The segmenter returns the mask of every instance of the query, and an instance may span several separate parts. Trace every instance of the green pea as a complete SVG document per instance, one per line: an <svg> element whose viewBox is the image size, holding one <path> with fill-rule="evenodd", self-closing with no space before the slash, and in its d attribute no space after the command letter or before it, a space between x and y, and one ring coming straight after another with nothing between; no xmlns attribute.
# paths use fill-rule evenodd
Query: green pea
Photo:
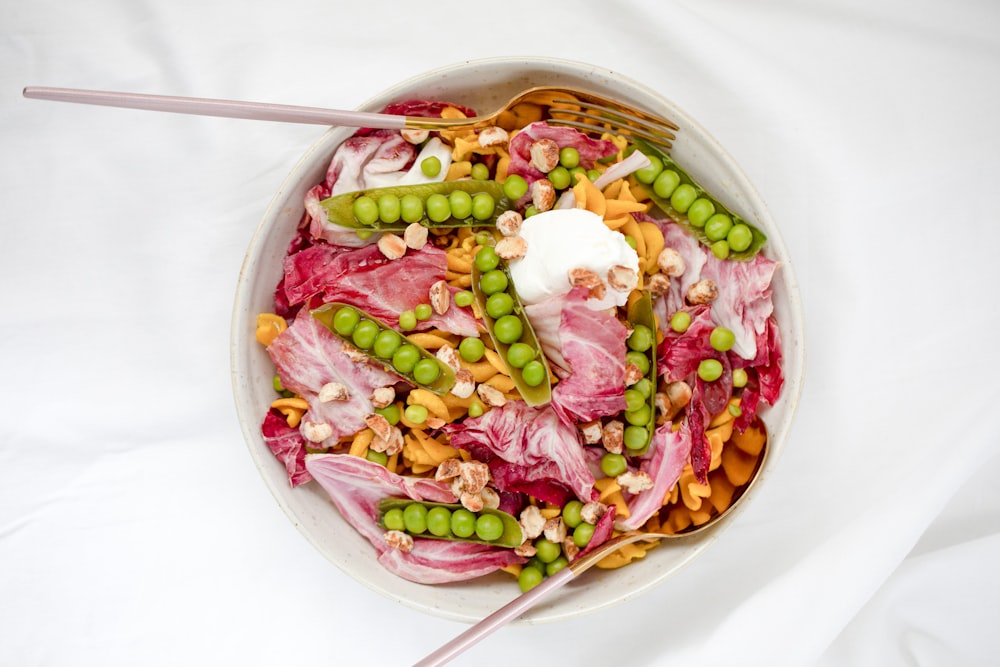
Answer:
<svg viewBox="0 0 1000 667"><path fill-rule="evenodd" d="M379 219L379 211L377 203L368 196L361 196L356 199L353 204L353 213L358 222L365 225L372 225Z"/></svg>
<svg viewBox="0 0 1000 667"><path fill-rule="evenodd" d="M533 544L536 550L536 556L541 562L546 564L552 562L561 555L561 545L543 538L537 538Z"/></svg>
<svg viewBox="0 0 1000 667"><path fill-rule="evenodd" d="M709 218L705 224L704 229L706 237L711 241L718 241L726 238L733 225L732 218L724 213L716 213Z"/></svg>
<svg viewBox="0 0 1000 667"><path fill-rule="evenodd" d="M503 184L503 191L506 197L514 201L518 200L528 192L528 185L525 179L521 175L514 174L508 175Z"/></svg>
<svg viewBox="0 0 1000 667"><path fill-rule="evenodd" d="M462 359L468 362L473 363L478 362L484 356L485 350L485 344L480 338L470 337L466 337L459 343L458 350Z"/></svg>
<svg viewBox="0 0 1000 667"><path fill-rule="evenodd" d="M634 384L630 389L640 394L644 400L649 398L653 390L653 384L646 376Z"/></svg>
<svg viewBox="0 0 1000 667"><path fill-rule="evenodd" d="M388 457L385 452L380 452L370 449L364 454L367 461L375 463L384 467L387 463Z"/></svg>
<svg viewBox="0 0 1000 667"><path fill-rule="evenodd" d="M575 499L569 501L563 506L562 513L563 520L567 527L571 529L576 528L582 521L580 513L584 504L580 501Z"/></svg>
<svg viewBox="0 0 1000 667"><path fill-rule="evenodd" d="M743 223L736 223L730 230L726 239L732 251L737 252L741 252L745 251L751 246L753 239L753 235L749 226Z"/></svg>
<svg viewBox="0 0 1000 667"><path fill-rule="evenodd" d="M636 410L647 403L648 396L644 396L641 392L633 388L625 389L624 395L627 412ZM648 378L645 378L648 382Z"/></svg>
<svg viewBox="0 0 1000 667"><path fill-rule="evenodd" d="M734 417L737 418L742 415L742 411L740 406L734 403L728 405L727 411Z"/></svg>
<svg viewBox="0 0 1000 667"><path fill-rule="evenodd" d="M733 331L724 327L715 327L710 334L710 344L712 348L718 351L723 352L730 350L733 346L735 342L735 336Z"/></svg>
<svg viewBox="0 0 1000 667"><path fill-rule="evenodd" d="M689 184L680 184L670 196L670 204L677 212L685 213L697 197L697 192L694 187Z"/></svg>
<svg viewBox="0 0 1000 667"><path fill-rule="evenodd" d="M427 507L419 503L409 503L403 510L403 518L406 532L418 535L424 533L427 529L427 517L428 511Z"/></svg>
<svg viewBox="0 0 1000 667"><path fill-rule="evenodd" d="M525 384L531 387L535 387L541 385L546 378L547 373L543 364L537 360L533 360L526 363L522 370L522 378Z"/></svg>
<svg viewBox="0 0 1000 667"><path fill-rule="evenodd" d="M404 331L409 331L414 329L417 324L417 318L414 310L405 310L399 314L399 328Z"/></svg>
<svg viewBox="0 0 1000 667"><path fill-rule="evenodd" d="M560 165L567 169L573 169L579 166L580 156L578 149L571 146L560 148L559 159Z"/></svg>
<svg viewBox="0 0 1000 667"><path fill-rule="evenodd" d="M482 221L489 219L494 213L496 206L496 202L492 196L487 193L478 193L472 197L472 217L477 220Z"/></svg>
<svg viewBox="0 0 1000 667"><path fill-rule="evenodd" d="M373 235L373 231L370 229L358 229L355 233L358 238L362 240L366 240Z"/></svg>
<svg viewBox="0 0 1000 667"><path fill-rule="evenodd" d="M366 350L372 347L374 341L380 330L378 325L371 320L363 319L357 325L351 335L352 342L360 349Z"/></svg>
<svg viewBox="0 0 1000 667"><path fill-rule="evenodd" d="M645 403L635 410L625 412L625 417L627 422L632 425L643 426L648 423L651 415L650 407L648 403Z"/></svg>
<svg viewBox="0 0 1000 667"><path fill-rule="evenodd" d="M476 254L474 261L477 268L483 274L492 270L496 269L499 264L500 259L493 247L488 245L482 247Z"/></svg>
<svg viewBox="0 0 1000 667"><path fill-rule="evenodd" d="M385 359L391 358L392 356L402 343L402 337L394 331L389 329L386 329L379 332L374 341L373 348L376 356Z"/></svg>
<svg viewBox="0 0 1000 667"><path fill-rule="evenodd" d="M442 165L440 159L436 156L429 156L421 161L420 167L423 174L429 178L433 178L439 175L440 173Z"/></svg>
<svg viewBox="0 0 1000 667"><path fill-rule="evenodd" d="M719 259L724 260L728 258L730 254L730 247L728 243L724 238L711 244L710 248L714 256L715 256Z"/></svg>
<svg viewBox="0 0 1000 667"><path fill-rule="evenodd" d="M572 537L573 541L578 547L582 548L586 547L593 535L595 529L595 525L586 522L582 522L574 528Z"/></svg>
<svg viewBox="0 0 1000 667"><path fill-rule="evenodd" d="M535 206L532 204L527 206L524 212L523 217L526 219L533 216L537 214L538 212Z"/></svg>
<svg viewBox="0 0 1000 667"><path fill-rule="evenodd" d="M476 520L475 532L478 538L487 542L497 540L502 536L504 528L502 520L496 516L491 514L481 514Z"/></svg>
<svg viewBox="0 0 1000 667"><path fill-rule="evenodd" d="M659 174L653 183L653 190L656 195L665 199L669 198L680 183L680 176L675 170L666 169Z"/></svg>
<svg viewBox="0 0 1000 667"><path fill-rule="evenodd" d="M483 274L480 278L479 286L481 291L487 295L492 295L506 290L509 283L507 276L504 272L498 269L494 269Z"/></svg>
<svg viewBox="0 0 1000 667"><path fill-rule="evenodd" d="M349 307L344 307L339 309L334 316L333 323L335 331L342 336L350 336L360 320L360 314L356 309Z"/></svg>
<svg viewBox="0 0 1000 667"><path fill-rule="evenodd" d="M417 363L421 358L419 350L415 345L407 343L403 345L394 352L391 359L392 365L396 370L402 373L411 373Z"/></svg>
<svg viewBox="0 0 1000 667"><path fill-rule="evenodd" d="M645 447L649 440L649 432L645 426L635 425L629 425L624 429L623 440L625 446L628 450L633 451L640 450Z"/></svg>
<svg viewBox="0 0 1000 667"><path fill-rule="evenodd" d="M528 592L543 582L545 576L543 571L534 567L523 567L518 576L518 586L522 592Z"/></svg>
<svg viewBox="0 0 1000 667"><path fill-rule="evenodd" d="M454 301L457 306L464 307L470 306L475 300L475 296L472 291L462 290L455 293L454 297Z"/></svg>
<svg viewBox="0 0 1000 667"><path fill-rule="evenodd" d="M413 377L418 383L426 385L433 383L440 376L440 367L434 359L424 358L417 362L413 369L412 373Z"/></svg>
<svg viewBox="0 0 1000 667"><path fill-rule="evenodd" d="M406 407L403 414L406 420L414 424L422 424L426 422L429 413L426 406L414 404Z"/></svg>
<svg viewBox="0 0 1000 667"><path fill-rule="evenodd" d="M504 292L500 292L491 295L487 298L485 306L486 313L492 318L497 319L513 312L514 304L513 299L510 294Z"/></svg>
<svg viewBox="0 0 1000 667"><path fill-rule="evenodd" d="M709 382L714 381L720 378L723 372L723 366L717 359L704 359L699 363L697 371L698 376L704 381Z"/></svg>
<svg viewBox="0 0 1000 667"><path fill-rule="evenodd" d="M425 204L427 216L432 222L439 223L446 221L451 217L451 207L449 203L448 197L440 193L435 193L427 197Z"/></svg>
<svg viewBox="0 0 1000 667"><path fill-rule="evenodd" d="M696 227L704 227L706 223L715 211L715 206L710 200L700 197L695 200L690 206L687 211L687 217L689 222Z"/></svg>
<svg viewBox="0 0 1000 667"><path fill-rule="evenodd" d="M570 186L571 182L571 178L569 170L563 166L555 166L546 176L556 190L563 190Z"/></svg>
<svg viewBox="0 0 1000 667"><path fill-rule="evenodd" d="M419 304L414 308L414 315L418 321L425 321L431 318L433 314L433 310L430 304L425 303Z"/></svg>
<svg viewBox="0 0 1000 667"><path fill-rule="evenodd" d="M507 362L510 366L520 369L535 358L535 350L528 344L520 342L515 342L508 348L507 355Z"/></svg>
<svg viewBox="0 0 1000 667"><path fill-rule="evenodd" d="M587 176L587 171L582 167L579 166L568 169L571 177L571 184L575 185L576 183L580 182L578 176L582 175L585 179Z"/></svg>
<svg viewBox="0 0 1000 667"><path fill-rule="evenodd" d="M647 355L643 353L634 351L626 352L626 363L634 365L638 367L643 375L646 375L649 371L650 364Z"/></svg>
<svg viewBox="0 0 1000 667"><path fill-rule="evenodd" d="M672 330L678 333L685 333L691 324L691 318L689 313L685 311L678 311L670 318L670 326Z"/></svg>
<svg viewBox="0 0 1000 667"><path fill-rule="evenodd" d="M449 194L449 202L451 209L451 216L458 219L464 219L470 217L472 213L472 198L470 194L463 190L455 190Z"/></svg>
<svg viewBox="0 0 1000 667"><path fill-rule="evenodd" d="M521 337L523 333L523 324L517 316L513 315L505 315L494 321L494 334L499 341L506 344L511 344L518 341Z"/></svg>
<svg viewBox="0 0 1000 667"><path fill-rule="evenodd" d="M279 376L280 375L275 374L272 379L272 386L275 392L280 393L286 391Z"/></svg>
<svg viewBox="0 0 1000 667"><path fill-rule="evenodd" d="M484 163L474 163L471 168L470 177L475 180L485 180L489 179L489 169Z"/></svg>
<svg viewBox="0 0 1000 667"><path fill-rule="evenodd" d="M421 198L413 194L407 194L400 198L400 216L402 220L408 223L412 223L420 221L423 217L424 213L424 204Z"/></svg>
<svg viewBox="0 0 1000 667"><path fill-rule="evenodd" d="M650 165L634 172L635 177L640 183L647 184L653 184L663 169L663 164L661 159L654 155L647 155Z"/></svg>
<svg viewBox="0 0 1000 667"><path fill-rule="evenodd" d="M591 181L595 181L601 176L602 172L596 169L590 169L586 171L587 178Z"/></svg>
<svg viewBox="0 0 1000 667"><path fill-rule="evenodd" d="M637 241L633 236L629 235L624 235L626 243L633 249L637 249Z"/></svg>
<svg viewBox="0 0 1000 667"><path fill-rule="evenodd" d="M475 238L476 242L479 246L486 246L491 244L493 240L493 236L490 232L482 231L477 233Z"/></svg>
<svg viewBox="0 0 1000 667"><path fill-rule="evenodd" d="M484 406L477 401L473 401L468 408L468 413L469 417L476 418L481 416L484 412Z"/></svg>
<svg viewBox="0 0 1000 667"><path fill-rule="evenodd" d="M441 506L434 506L428 510L426 518L427 530L433 535L440 537L446 536L451 533L451 516L452 512L449 508Z"/></svg>
<svg viewBox="0 0 1000 667"><path fill-rule="evenodd" d="M609 452L604 454L601 460L600 464L602 472L608 477L616 477L627 471L627 459L621 454L614 454Z"/></svg>
<svg viewBox="0 0 1000 667"><path fill-rule="evenodd" d="M452 512L451 517L451 531L456 537L467 538L473 535L475 531L476 519L476 515L463 507Z"/></svg>
<svg viewBox="0 0 1000 667"><path fill-rule="evenodd" d="M636 324L626 343L630 349L642 352L650 349L653 345L654 337L652 330L647 326L640 324Z"/></svg>
<svg viewBox="0 0 1000 667"><path fill-rule="evenodd" d="M745 369L740 368L732 370L732 380L734 388L741 388L747 385L748 379L748 375Z"/></svg>
<svg viewBox="0 0 1000 667"><path fill-rule="evenodd" d="M405 524L403 514L403 509L398 507L394 507L385 512L383 516L383 523L388 530L405 530Z"/></svg>
<svg viewBox="0 0 1000 667"><path fill-rule="evenodd" d="M401 205L398 197L391 194L383 194L378 198L379 219L385 223L392 223L399 220L401 213Z"/></svg>
<svg viewBox="0 0 1000 667"><path fill-rule="evenodd" d="M398 424L400 419L400 410L399 405L395 403L392 403L382 408L376 408L374 412L384 417L390 425L394 426Z"/></svg>
<svg viewBox="0 0 1000 667"><path fill-rule="evenodd" d="M565 556L561 556L546 565L545 574L551 577L569 565L568 561Z"/></svg>

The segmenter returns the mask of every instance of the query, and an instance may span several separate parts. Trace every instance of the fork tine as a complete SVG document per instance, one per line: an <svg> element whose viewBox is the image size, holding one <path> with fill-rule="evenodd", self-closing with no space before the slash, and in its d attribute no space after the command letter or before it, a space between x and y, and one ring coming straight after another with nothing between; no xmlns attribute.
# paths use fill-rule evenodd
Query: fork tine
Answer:
<svg viewBox="0 0 1000 667"><path fill-rule="evenodd" d="M634 136L669 151L678 128L674 123L637 110L624 108L615 104L601 100L603 104L577 98L575 99L553 99L551 102L575 106L579 109L549 107L550 122L592 132L601 132L610 131L629 136Z"/></svg>

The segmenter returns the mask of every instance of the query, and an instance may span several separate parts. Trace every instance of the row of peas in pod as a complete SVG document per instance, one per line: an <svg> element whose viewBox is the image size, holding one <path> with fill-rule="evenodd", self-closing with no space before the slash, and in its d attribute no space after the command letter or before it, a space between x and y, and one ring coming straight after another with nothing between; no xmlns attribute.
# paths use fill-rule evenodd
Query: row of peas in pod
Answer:
<svg viewBox="0 0 1000 667"><path fill-rule="evenodd" d="M404 532L412 536L467 541L507 547L518 547L524 539L520 525L513 516L499 510L485 508L478 512L473 512L458 504L433 503L394 498L386 498L379 502L380 524L384 529Z"/></svg>
<svg viewBox="0 0 1000 667"><path fill-rule="evenodd" d="M548 540L543 535L533 541L536 552L522 568L517 580L521 591L526 592L539 584L548 576L552 576L567 566L571 560L563 544ZM578 500L574 499L567 502L561 510L561 517L567 529L567 538L579 549L585 548L589 543L596 529L596 524L586 521L581 515L584 505Z"/></svg>
<svg viewBox="0 0 1000 667"><path fill-rule="evenodd" d="M483 243L473 259L472 287L489 334L496 350L508 367L512 378L526 403L530 405L541 405L547 403L552 395L548 368L543 353L518 297L505 262L497 254L492 244L493 236L488 233L480 236Z"/></svg>
<svg viewBox="0 0 1000 667"><path fill-rule="evenodd" d="M417 385L439 394L445 393L454 385L455 377L451 369L426 350L407 339L390 327L355 307L340 303L329 303L311 311L312 316L339 337L365 353L388 370L397 374Z"/></svg>
<svg viewBox="0 0 1000 667"><path fill-rule="evenodd" d="M708 246L713 254L720 259L750 259L763 247L767 236L756 227L733 213L691 178L672 158L640 142L639 148L651 162L649 166L634 173L634 177L642 185L653 201L673 219L683 225L702 243Z"/></svg>

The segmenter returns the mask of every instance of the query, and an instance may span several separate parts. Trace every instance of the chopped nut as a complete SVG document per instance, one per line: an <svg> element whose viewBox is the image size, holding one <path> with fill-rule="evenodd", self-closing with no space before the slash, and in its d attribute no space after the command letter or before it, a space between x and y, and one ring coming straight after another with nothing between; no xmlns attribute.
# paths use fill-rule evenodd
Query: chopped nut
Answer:
<svg viewBox="0 0 1000 667"><path fill-rule="evenodd" d="M399 259L405 254L407 246L404 240L397 235L390 233L384 233L377 242L377 246L384 256L391 260Z"/></svg>
<svg viewBox="0 0 1000 667"><path fill-rule="evenodd" d="M444 280L440 280L433 283L429 291L429 299L435 313L442 315L446 313L451 303L451 294L449 290L448 283Z"/></svg>
<svg viewBox="0 0 1000 667"><path fill-rule="evenodd" d="M714 301L718 296L718 288L715 282L710 279L702 279L691 285L687 292L686 297L688 302L695 305L700 304L708 304Z"/></svg>
<svg viewBox="0 0 1000 667"><path fill-rule="evenodd" d="M346 401L350 398L348 389L344 384L337 382L328 382L321 387L318 393L318 397L321 402Z"/></svg>
<svg viewBox="0 0 1000 667"><path fill-rule="evenodd" d="M456 458L449 458L441 462L438 466L435 475L435 481L445 481L459 476L461 460Z"/></svg>
<svg viewBox="0 0 1000 667"><path fill-rule="evenodd" d="M501 239L496 243L495 248L496 254L501 258L505 260L511 260L523 258L527 249L527 244L524 238L517 236L509 236Z"/></svg>
<svg viewBox="0 0 1000 667"><path fill-rule="evenodd" d="M579 427L585 444L596 444L601 441L602 435L602 425L600 420L595 420L579 425Z"/></svg>
<svg viewBox="0 0 1000 667"><path fill-rule="evenodd" d="M523 216L517 211L512 209L503 212L497 218L495 224L498 231L504 236L513 236L518 234L523 222Z"/></svg>
<svg viewBox="0 0 1000 667"><path fill-rule="evenodd" d="M657 391L654 396L654 403L657 416L656 420L657 424L661 425L672 418L676 413L672 409L671 404L665 392L661 392Z"/></svg>
<svg viewBox="0 0 1000 667"><path fill-rule="evenodd" d="M568 536L562 543L563 551L569 561L571 561L577 556L580 551L580 549L573 540L572 536Z"/></svg>
<svg viewBox="0 0 1000 667"><path fill-rule="evenodd" d="M486 384L479 384L476 391L479 396L486 405L490 407L503 407L507 400L503 393L491 386Z"/></svg>
<svg viewBox="0 0 1000 667"><path fill-rule="evenodd" d="M545 538L551 542L560 543L567 537L567 528L562 516L557 516L546 521L543 531Z"/></svg>
<svg viewBox="0 0 1000 667"><path fill-rule="evenodd" d="M371 449L378 452L382 452L390 456L401 451L404 445L404 441L401 430L397 427L391 425L386 438L384 438L378 435L374 438L370 446Z"/></svg>
<svg viewBox="0 0 1000 667"><path fill-rule="evenodd" d="M375 434L376 438L380 438L386 441L390 437L392 426L384 416L379 414L370 414L364 418L367 425Z"/></svg>
<svg viewBox="0 0 1000 667"><path fill-rule="evenodd" d="M438 350L436 354L437 359L441 361L450 368L457 373L461 368L458 352L455 348L449 345L442 345Z"/></svg>
<svg viewBox="0 0 1000 667"><path fill-rule="evenodd" d="M559 164L560 147L553 139L543 138L533 142L529 149L531 165L543 173L547 173Z"/></svg>
<svg viewBox="0 0 1000 667"><path fill-rule="evenodd" d="M394 401L396 396L396 393L394 388L390 386L375 388L370 398L373 407L380 409L386 407Z"/></svg>
<svg viewBox="0 0 1000 667"><path fill-rule="evenodd" d="M628 267L620 265L614 265L608 272L607 277L609 286L613 289L620 292L628 292L634 289L638 284L638 276L637 272Z"/></svg>
<svg viewBox="0 0 1000 667"><path fill-rule="evenodd" d="M554 186L546 179L541 179L532 183L530 188L532 203L538 212L548 211L554 206L556 198Z"/></svg>
<svg viewBox="0 0 1000 667"><path fill-rule="evenodd" d="M476 386L473 374L468 369L462 368L455 372L455 382L450 391L455 396L459 398L468 398L475 390Z"/></svg>
<svg viewBox="0 0 1000 667"><path fill-rule="evenodd" d="M480 512L484 507L484 502L481 493L464 492L460 494L460 503L467 509L472 512Z"/></svg>
<svg viewBox="0 0 1000 667"><path fill-rule="evenodd" d="M362 351L350 344L344 342L343 347L343 352L348 359L356 363L368 363L368 356Z"/></svg>
<svg viewBox="0 0 1000 667"><path fill-rule="evenodd" d="M509 137L508 132L502 128L497 126L489 126L480 131L477 138L480 146L485 147L502 146L508 143Z"/></svg>
<svg viewBox="0 0 1000 667"><path fill-rule="evenodd" d="M686 262L678 251L670 247L665 247L660 253L657 258L657 265L664 274L669 277L679 277L686 271Z"/></svg>
<svg viewBox="0 0 1000 667"><path fill-rule="evenodd" d="M426 245L428 237L428 229L419 223L415 222L408 225L404 230L403 239L406 247L416 250L420 250Z"/></svg>
<svg viewBox="0 0 1000 667"><path fill-rule="evenodd" d="M537 549L530 540L527 540L514 549L514 553L519 556L526 558L530 558L536 555Z"/></svg>
<svg viewBox="0 0 1000 667"><path fill-rule="evenodd" d="M617 476L616 480L621 488L633 494L637 494L643 491L653 488L654 484L650 475L643 471L632 472L628 471Z"/></svg>
<svg viewBox="0 0 1000 667"><path fill-rule="evenodd" d="M602 437L602 444L607 451L613 454L620 454L623 449L623 444L624 424L619 420L612 420L603 426Z"/></svg>
<svg viewBox="0 0 1000 667"><path fill-rule="evenodd" d="M670 291L670 279L662 273L655 273L647 278L644 284L645 289L647 289L653 297L659 297Z"/></svg>
<svg viewBox="0 0 1000 667"><path fill-rule="evenodd" d="M692 395L692 389L685 381L677 381L668 384L665 388L666 397L670 405L671 415L667 418L671 419L691 402Z"/></svg>
<svg viewBox="0 0 1000 667"><path fill-rule="evenodd" d="M587 268L580 267L569 270L568 275L569 284L574 287L581 286L589 289L589 298L599 299L603 299L606 294L606 287L603 281L597 273Z"/></svg>
<svg viewBox="0 0 1000 667"><path fill-rule="evenodd" d="M625 386L631 386L640 381L644 376L643 372L637 365L630 363L626 363L625 372Z"/></svg>
<svg viewBox="0 0 1000 667"><path fill-rule="evenodd" d="M304 437L311 442L316 443L320 443L333 435L333 429L328 423L318 423L307 421L303 421L301 431Z"/></svg>
<svg viewBox="0 0 1000 667"><path fill-rule="evenodd" d="M522 533L526 539L535 539L543 532L546 521L537 506L533 505L529 505L521 511L519 518L519 523L522 529Z"/></svg>
<svg viewBox="0 0 1000 667"><path fill-rule="evenodd" d="M465 461L460 464L460 471L459 475L462 481L464 491L470 493L479 494L486 486L489 480L490 474L488 465L480 461L473 460L469 461Z"/></svg>
<svg viewBox="0 0 1000 667"><path fill-rule="evenodd" d="M484 487L480 493L484 504L484 508L491 509L498 509L500 505L500 496L495 490L489 487Z"/></svg>
<svg viewBox="0 0 1000 667"><path fill-rule="evenodd" d="M414 128L401 129L400 133L403 139L409 143L414 145L422 143L428 138L430 130Z"/></svg>
<svg viewBox="0 0 1000 667"><path fill-rule="evenodd" d="M607 508L602 504L598 502L589 502L584 504L580 511L581 518L587 523L596 524L604 514Z"/></svg>
<svg viewBox="0 0 1000 667"><path fill-rule="evenodd" d="M413 550L414 542L413 537L401 531L395 530L389 530L384 535L384 539L387 545L404 553L409 553Z"/></svg>

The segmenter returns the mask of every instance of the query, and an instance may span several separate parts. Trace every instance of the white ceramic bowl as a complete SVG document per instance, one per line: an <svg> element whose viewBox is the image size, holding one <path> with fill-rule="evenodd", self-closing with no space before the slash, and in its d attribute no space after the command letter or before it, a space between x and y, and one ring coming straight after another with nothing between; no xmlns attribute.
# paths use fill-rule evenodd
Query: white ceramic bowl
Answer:
<svg viewBox="0 0 1000 667"><path fill-rule="evenodd" d="M501 573L470 582L435 586L415 584L388 573L374 559L372 546L346 523L316 482L291 489L284 468L263 443L259 426L273 398L273 365L263 348L254 339L257 313L273 310L272 294L281 274L281 261L303 213L303 194L322 179L336 146L355 131L342 128L327 131L299 161L278 191L253 236L239 278L232 323L231 360L236 406L251 456L274 497L300 532L325 556L347 574L389 598L427 613L456 620L475 621L498 608L519 593L511 576ZM458 102L479 111L490 111L519 91L538 84L570 86L613 97L671 118L680 127L672 155L710 192L769 234L765 254L782 262L773 285L775 311L783 342L785 384L779 404L762 413L770 432L770 451L755 490L765 483L785 444L801 388L804 358L802 318L797 286L782 240L760 196L724 149L684 111L652 90L614 72L586 64L543 58L473 60L434 71L403 82L360 107L375 112L390 102L418 98ZM660 546L639 562L617 570L590 572L584 580L555 594L549 602L527 613L521 621L533 622L554 621L601 609L635 596L661 582L703 552L737 518L736 512L711 528L693 537Z"/></svg>

